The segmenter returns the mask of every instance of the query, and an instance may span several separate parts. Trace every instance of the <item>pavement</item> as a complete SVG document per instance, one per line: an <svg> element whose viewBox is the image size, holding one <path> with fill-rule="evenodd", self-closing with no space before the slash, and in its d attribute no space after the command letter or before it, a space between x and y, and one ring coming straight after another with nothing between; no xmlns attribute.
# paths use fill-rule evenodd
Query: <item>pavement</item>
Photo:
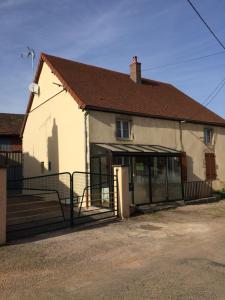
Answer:
<svg viewBox="0 0 225 300"><path fill-rule="evenodd" d="M225 299L225 200L215 203L180 207L176 209L133 217L126 221L113 223L78 231L68 229L49 234L40 235L30 239L20 240L0 248L0 299L21 299L25 300L40 299L156 299Z"/></svg>

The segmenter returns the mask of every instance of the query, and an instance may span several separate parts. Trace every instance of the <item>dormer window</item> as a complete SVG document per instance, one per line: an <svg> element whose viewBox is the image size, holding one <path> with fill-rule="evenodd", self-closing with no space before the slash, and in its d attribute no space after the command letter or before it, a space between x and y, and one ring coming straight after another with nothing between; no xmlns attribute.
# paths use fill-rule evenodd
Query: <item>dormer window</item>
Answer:
<svg viewBox="0 0 225 300"><path fill-rule="evenodd" d="M213 129L211 128L205 128L204 131L204 143L207 145L212 144L213 134Z"/></svg>
<svg viewBox="0 0 225 300"><path fill-rule="evenodd" d="M116 120L116 137L120 139L130 139L131 133L131 122L128 120L124 120L120 119L122 120Z"/></svg>

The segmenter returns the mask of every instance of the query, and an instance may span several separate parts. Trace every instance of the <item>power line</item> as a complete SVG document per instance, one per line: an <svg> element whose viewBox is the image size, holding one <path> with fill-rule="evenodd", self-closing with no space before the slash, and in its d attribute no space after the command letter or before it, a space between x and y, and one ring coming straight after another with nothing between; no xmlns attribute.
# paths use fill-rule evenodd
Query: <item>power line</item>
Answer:
<svg viewBox="0 0 225 300"><path fill-rule="evenodd" d="M215 98L223 88L225 85L225 79L223 83L217 91L212 97L205 105L207 107Z"/></svg>
<svg viewBox="0 0 225 300"><path fill-rule="evenodd" d="M207 105L205 104L209 102L207 101L211 101L210 98L213 97L214 94L217 93L217 90L220 89L221 83L222 85L225 80L225 78L223 78L217 85L204 101L203 100L202 105Z"/></svg>
<svg viewBox="0 0 225 300"><path fill-rule="evenodd" d="M40 104L39 105L35 107L31 110L30 110L29 114L30 113L37 109L41 106L45 104L47 102L51 100L55 97L67 89L64 88L58 92L50 97Z"/></svg>
<svg viewBox="0 0 225 300"><path fill-rule="evenodd" d="M225 85L225 78L223 78L217 85L213 90L206 98L201 104L202 105L205 107L207 107L215 98L223 88ZM191 117L191 119L194 119L200 112L202 108L201 106Z"/></svg>
<svg viewBox="0 0 225 300"><path fill-rule="evenodd" d="M198 60L206 58L217 55L224 54L224 51L220 51L218 52L213 53L206 55L197 57L184 60L178 61L179 62L174 62L162 65L161 65L154 67L144 69L141 71L146 71L158 69L165 68L176 65L185 63Z"/></svg>
<svg viewBox="0 0 225 300"><path fill-rule="evenodd" d="M210 27L200 14L196 8L192 3L190 0L187 0L187 1L198 16L210 32L220 45L225 51L225 46L220 40L215 33Z"/></svg>

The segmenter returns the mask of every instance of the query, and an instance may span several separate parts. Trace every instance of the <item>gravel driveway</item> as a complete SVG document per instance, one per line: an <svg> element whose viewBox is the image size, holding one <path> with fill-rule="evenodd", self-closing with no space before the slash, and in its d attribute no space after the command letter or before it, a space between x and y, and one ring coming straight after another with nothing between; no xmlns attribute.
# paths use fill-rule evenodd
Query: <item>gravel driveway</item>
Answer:
<svg viewBox="0 0 225 300"><path fill-rule="evenodd" d="M40 299L196 299L225 299L225 200L217 203L195 206L181 207L173 210L133 217L127 221L110 224L101 227L72 232L68 230L55 233L54 236L44 235L39 236L34 239L21 240L19 243L0 248L0 299Z"/></svg>

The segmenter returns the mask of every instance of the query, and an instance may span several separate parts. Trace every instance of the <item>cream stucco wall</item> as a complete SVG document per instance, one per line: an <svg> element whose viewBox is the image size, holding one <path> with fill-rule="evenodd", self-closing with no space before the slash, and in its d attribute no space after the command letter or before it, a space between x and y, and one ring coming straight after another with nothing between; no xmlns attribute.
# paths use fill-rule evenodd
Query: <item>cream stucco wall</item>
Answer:
<svg viewBox="0 0 225 300"><path fill-rule="evenodd" d="M53 83L60 83L56 76L52 73L48 66L44 63L39 80L40 92L39 96L35 94L31 110L29 114L27 120L23 136L24 166L24 177L41 175L41 162L44 162L45 170L45 174L59 172L85 171L85 153L84 114L75 101L68 92L64 91L57 95L63 88ZM52 171L48 172L48 162L50 161L52 165Z"/></svg>
<svg viewBox="0 0 225 300"><path fill-rule="evenodd" d="M94 111L89 111L90 129L90 134L89 135L90 143L128 143L139 144L160 145L186 152L188 161L188 180L205 180L205 152L214 152L216 156L217 170L217 179L214 183L214 189L222 188L225 184L225 157L224 153L225 145L225 128L198 124L185 123L181 123L177 121L168 120L164 120L119 114ZM116 129L115 122L117 118L129 119L132 123L131 140L127 141L118 140L115 133ZM214 134L212 146L206 146L203 141L204 133L204 128L207 127L213 128Z"/></svg>

